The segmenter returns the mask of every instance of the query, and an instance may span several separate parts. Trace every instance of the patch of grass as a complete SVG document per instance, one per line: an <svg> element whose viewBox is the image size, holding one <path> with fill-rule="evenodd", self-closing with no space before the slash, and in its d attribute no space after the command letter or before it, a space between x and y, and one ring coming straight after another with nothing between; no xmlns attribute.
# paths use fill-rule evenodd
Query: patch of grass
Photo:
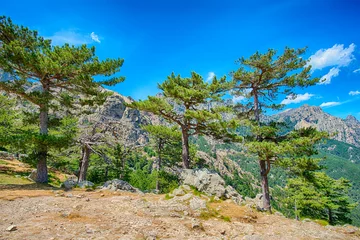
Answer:
<svg viewBox="0 0 360 240"><path fill-rule="evenodd" d="M194 195L200 197L203 195L204 195L206 194L200 191L195 187L194 186L190 186L190 187L192 190Z"/></svg>
<svg viewBox="0 0 360 240"><path fill-rule="evenodd" d="M230 217L221 215L220 218L223 220L227 222L231 222L231 218Z"/></svg>
<svg viewBox="0 0 360 240"><path fill-rule="evenodd" d="M173 196L171 196L167 193L165 196L165 200L169 200L173 198Z"/></svg>
<svg viewBox="0 0 360 240"><path fill-rule="evenodd" d="M322 226L326 226L329 225L328 221L320 219L316 219L315 221L314 219L314 222Z"/></svg>
<svg viewBox="0 0 360 240"><path fill-rule="evenodd" d="M210 210L208 211L202 211L200 214L200 218L204 220L207 220L211 218L216 218L218 216L218 212L214 210Z"/></svg>
<svg viewBox="0 0 360 240"><path fill-rule="evenodd" d="M7 161L3 160L0 159L0 164L3 165L8 165L9 163Z"/></svg>
<svg viewBox="0 0 360 240"><path fill-rule="evenodd" d="M221 199L215 200L215 196L211 196L209 202L210 203L220 203L223 201Z"/></svg>
<svg viewBox="0 0 360 240"><path fill-rule="evenodd" d="M25 184L29 184L33 183L29 180L25 178L21 177L17 177L14 175L7 174L1 173L0 174L0 184L14 184L18 185Z"/></svg>

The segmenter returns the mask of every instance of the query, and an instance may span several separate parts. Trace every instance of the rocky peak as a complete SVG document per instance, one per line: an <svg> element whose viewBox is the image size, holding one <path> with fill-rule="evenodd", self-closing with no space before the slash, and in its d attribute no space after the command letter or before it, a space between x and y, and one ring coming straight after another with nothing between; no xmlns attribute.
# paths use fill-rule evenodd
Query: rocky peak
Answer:
<svg viewBox="0 0 360 240"><path fill-rule="evenodd" d="M360 124L360 123L354 116L350 115L348 115L345 120L346 123L351 124Z"/></svg>

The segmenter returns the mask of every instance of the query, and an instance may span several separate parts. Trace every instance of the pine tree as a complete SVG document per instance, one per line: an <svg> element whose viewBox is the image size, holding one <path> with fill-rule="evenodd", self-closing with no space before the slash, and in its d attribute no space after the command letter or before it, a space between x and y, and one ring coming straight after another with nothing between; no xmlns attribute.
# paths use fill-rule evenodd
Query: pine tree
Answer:
<svg viewBox="0 0 360 240"><path fill-rule="evenodd" d="M25 27L13 24L10 18L3 16L0 19L0 68L9 75L9 79L0 82L0 90L15 94L24 99L36 105L39 109L40 129L40 133L44 138L48 138L48 123L49 119L48 115L50 110L56 110L58 105L64 105L68 107L73 107L76 102L72 96L79 95L84 96L93 96L90 100L77 99L82 104L90 104L94 101L103 101L108 94L99 90L101 84L110 86L123 81L124 77L116 77L101 81L95 81L93 77L96 75L103 75L107 77L119 71L123 63L123 59L108 59L101 62L95 55L95 47L89 48L85 45L77 47L66 44L63 46L52 46L51 41L39 36L37 31L32 31ZM47 165L48 146L44 142L38 146L37 182L48 182ZM40 91L27 91L30 85L36 83L40 85Z"/></svg>
<svg viewBox="0 0 360 240"><path fill-rule="evenodd" d="M146 125L141 128L148 132L155 143L155 150L157 154L158 158L156 168L157 172L159 172L162 166L164 160L170 161L177 157L176 150L181 150L177 147L181 141L181 133L176 126L171 127L167 127L162 125ZM157 178L156 185L156 190L158 191L160 190L159 181ZM171 150L170 154L165 150Z"/></svg>
<svg viewBox="0 0 360 240"><path fill-rule="evenodd" d="M270 48L267 53L263 54L257 52L248 59L241 58L237 61L240 65L239 69L232 73L234 84L232 94L236 96L241 96L247 98L249 104L234 106L240 110L242 115L245 113L253 115L254 125L261 126L260 118L261 112L266 109L280 109L284 106L275 102L280 94L285 94L294 96L293 93L295 87L306 87L314 84L318 82L319 78L311 78L310 74L311 66L307 66L307 61L299 56L304 54L306 49L296 49L285 48L284 53L275 59L276 51ZM258 159L260 169L261 181L264 203L264 208L271 211L269 189L267 176L270 170L270 163L265 159L270 156L264 156L259 150ZM274 144L267 141L262 144L263 140L260 136L256 136L258 142L257 145L260 148L272 150Z"/></svg>
<svg viewBox="0 0 360 240"><path fill-rule="evenodd" d="M231 110L226 107L213 107L212 102L217 101L221 101L221 98L229 87L225 77L218 80L215 76L211 83L204 82L203 78L198 74L193 71L190 78L183 78L179 75L177 76L173 73L161 84L157 85L161 89L164 97L157 97L149 96L147 100L134 102L128 106L130 107L145 111L150 112L162 117L172 123L176 124L180 127L182 136L182 159L184 168L190 168L189 137L193 135L210 135L226 141L232 140L237 137L228 131L230 127L235 127L235 121L229 121L227 122L222 119L222 114Z"/></svg>
<svg viewBox="0 0 360 240"><path fill-rule="evenodd" d="M289 197L284 201L292 207L296 201L297 214L298 216L322 219L327 220L331 225L340 224L351 223L351 219L347 216L356 205L350 203L350 199L347 194L350 187L349 181L343 178L336 180L330 177L323 172L311 172L311 179L303 177L290 178L285 189Z"/></svg>

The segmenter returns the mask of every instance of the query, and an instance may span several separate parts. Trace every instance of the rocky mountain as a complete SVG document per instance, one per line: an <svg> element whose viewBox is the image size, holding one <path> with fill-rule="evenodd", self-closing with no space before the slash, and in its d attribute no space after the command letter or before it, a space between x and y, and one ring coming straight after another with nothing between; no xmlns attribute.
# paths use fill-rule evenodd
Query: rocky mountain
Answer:
<svg viewBox="0 0 360 240"><path fill-rule="evenodd" d="M279 121L287 123L291 127L297 128L308 127L312 126L321 131L325 131L331 134L333 139L360 147L360 122L354 117L350 115L345 119L333 116L323 111L320 107L312 106L306 104L296 109L291 109L277 114L270 117L271 120Z"/></svg>

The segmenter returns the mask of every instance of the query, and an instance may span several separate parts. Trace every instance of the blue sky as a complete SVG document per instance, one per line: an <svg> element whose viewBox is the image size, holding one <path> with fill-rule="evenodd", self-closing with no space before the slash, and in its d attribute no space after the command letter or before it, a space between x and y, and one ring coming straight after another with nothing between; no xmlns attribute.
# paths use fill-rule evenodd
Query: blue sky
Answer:
<svg viewBox="0 0 360 240"><path fill-rule="evenodd" d="M126 77L126 81L112 88L122 94L137 99L143 99L158 92L157 83L162 82L172 72L188 77L191 71L196 71L206 79L210 75L223 76L238 68L234 61L243 56L247 57L257 51L265 52L270 48L276 49L281 53L285 46L299 48L307 46L308 50L304 58L311 58L311 63L314 67L313 76L322 77L327 75L327 80L322 84L297 91L298 95L296 99L284 100L286 96L280 96L279 101L287 104L285 108L294 108L306 103L310 105L321 106L326 112L341 117L351 114L360 119L360 35L359 31L360 15L360 2L356 0L299 0L247 1L177 0L169 1L110 0L96 1L92 0L54 1L14 1L2 1L0 15L10 16L15 23L40 31L40 35L51 38L54 44L86 44L96 46L96 53L101 59L122 57L125 61L120 74Z"/></svg>

